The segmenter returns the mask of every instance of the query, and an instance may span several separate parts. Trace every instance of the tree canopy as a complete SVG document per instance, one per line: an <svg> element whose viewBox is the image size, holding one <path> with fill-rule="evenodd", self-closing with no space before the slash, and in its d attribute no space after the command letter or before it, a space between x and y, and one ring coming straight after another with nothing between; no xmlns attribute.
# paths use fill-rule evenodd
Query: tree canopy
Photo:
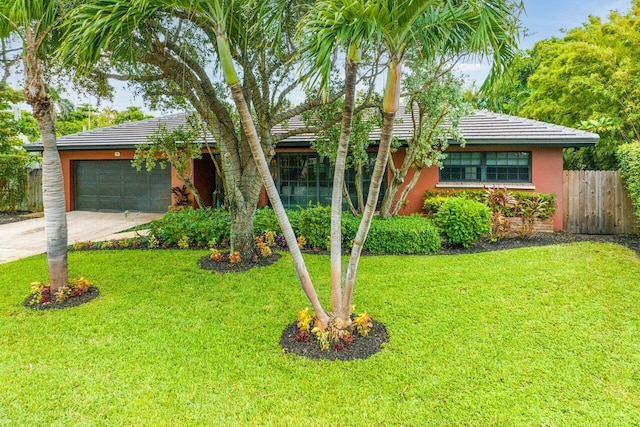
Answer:
<svg viewBox="0 0 640 427"><path fill-rule="evenodd" d="M633 0L631 8L626 14L614 11L609 16L607 22L592 16L580 27L569 30L564 37L540 41L530 50L516 59L509 75L502 78L493 89L480 101L482 106L498 111L599 133L602 139L595 147L567 153L565 168L612 169L617 167L615 152L617 145L639 138L637 124L640 114L640 0Z"/></svg>

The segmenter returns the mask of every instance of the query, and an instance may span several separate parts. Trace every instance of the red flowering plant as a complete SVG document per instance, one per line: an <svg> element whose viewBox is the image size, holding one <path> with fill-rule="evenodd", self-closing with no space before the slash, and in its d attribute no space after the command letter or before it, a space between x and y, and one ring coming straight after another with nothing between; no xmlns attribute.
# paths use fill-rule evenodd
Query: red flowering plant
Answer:
<svg viewBox="0 0 640 427"><path fill-rule="evenodd" d="M366 312L352 317L352 323L348 328L339 330L330 329L325 331L319 327L317 318L315 314L312 310L306 308L298 312L298 319L297 324L298 332L295 337L295 341L302 342L317 341L322 350L327 350L332 346L335 351L340 351L348 347L355 341L357 336L366 337L373 327L373 322L370 316Z"/></svg>
<svg viewBox="0 0 640 427"><path fill-rule="evenodd" d="M33 304L44 304L52 302L52 301L61 302L73 297L77 297L87 292L90 286L90 282L85 277L78 277L67 285L60 288L56 293L52 294L50 285L42 282L31 282L31 293L29 301Z"/></svg>

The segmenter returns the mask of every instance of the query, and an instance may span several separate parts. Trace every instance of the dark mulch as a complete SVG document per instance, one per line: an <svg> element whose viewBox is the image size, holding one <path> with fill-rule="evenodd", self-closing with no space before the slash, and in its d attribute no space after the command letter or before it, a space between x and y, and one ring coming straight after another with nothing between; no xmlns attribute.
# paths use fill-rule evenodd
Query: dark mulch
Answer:
<svg viewBox="0 0 640 427"><path fill-rule="evenodd" d="M232 264L227 261L219 262L212 260L210 256L208 255L200 259L198 262L199 267L203 269L222 274L237 272L244 272L256 267L262 267L271 265L281 258L280 254L276 253L268 257L256 257L256 258Z"/></svg>
<svg viewBox="0 0 640 427"><path fill-rule="evenodd" d="M16 212L9 213L5 212L0 212L0 225L10 223L41 217L43 213Z"/></svg>
<svg viewBox="0 0 640 427"><path fill-rule="evenodd" d="M31 297L26 298L23 303L23 306L36 310L63 309L80 305L91 301L99 296L100 292L98 288L94 286L90 286L85 293L79 296L67 298L65 301L59 302L54 301L40 304L32 304L30 301Z"/></svg>
<svg viewBox="0 0 640 427"><path fill-rule="evenodd" d="M294 340L298 332L297 322L288 325L283 332L280 341L280 345L285 353L293 353L310 359L333 360L337 360L346 361L358 359L366 359L370 356L382 350L382 345L390 340L385 328L382 324L374 320L372 329L366 337L357 336L352 344L343 348L338 351L332 346L327 350L322 350L317 340L313 339L307 342L301 342Z"/></svg>
<svg viewBox="0 0 640 427"><path fill-rule="evenodd" d="M614 243L628 247L633 250L640 256L640 236L622 235L596 235L574 234L562 232L555 232L553 233L538 233L532 238L511 237L501 239L496 242L491 242L487 239L481 239L477 242L468 248L454 247L445 247L433 255L453 255L469 253L475 253L527 247L552 245L585 241Z"/></svg>

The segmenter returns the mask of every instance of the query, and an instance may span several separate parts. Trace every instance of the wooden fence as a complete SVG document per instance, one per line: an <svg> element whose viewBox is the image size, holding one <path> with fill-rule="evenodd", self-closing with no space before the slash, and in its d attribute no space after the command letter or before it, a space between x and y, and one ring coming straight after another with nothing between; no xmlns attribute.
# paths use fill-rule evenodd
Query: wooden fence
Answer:
<svg viewBox="0 0 640 427"><path fill-rule="evenodd" d="M21 203L18 210L34 212L39 212L43 211L42 179L42 169L28 169L27 191L26 198Z"/></svg>
<svg viewBox="0 0 640 427"><path fill-rule="evenodd" d="M563 178L563 196L564 216L563 220L564 230L571 233L598 234L637 234L638 230L631 200L626 189L623 184L618 171L564 171Z"/></svg>

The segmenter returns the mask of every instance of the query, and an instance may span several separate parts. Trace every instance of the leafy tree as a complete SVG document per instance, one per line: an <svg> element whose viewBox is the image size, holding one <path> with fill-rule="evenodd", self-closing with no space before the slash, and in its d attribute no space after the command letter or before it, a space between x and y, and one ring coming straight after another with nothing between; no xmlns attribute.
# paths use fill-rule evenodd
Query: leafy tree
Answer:
<svg viewBox="0 0 640 427"><path fill-rule="evenodd" d="M454 77L449 70L423 62L409 66L410 72L404 83L405 91L411 94L406 108L410 111L414 135L405 144L404 159L398 167L390 157L388 164L390 177L380 211L380 216L384 218L396 215L405 203L407 196L417 183L425 167L440 166L446 156L444 152L448 147L450 138L463 142L462 136L458 131L458 126L462 118L470 113L469 105L464 101L462 91L462 81ZM404 186L410 167L414 170L412 177Z"/></svg>
<svg viewBox="0 0 640 427"><path fill-rule="evenodd" d="M48 54L54 45L58 30L58 24L63 11L64 3L56 0L7 0L0 5L0 37L16 37L21 41L22 53L21 57L24 70L24 94L26 102L32 107L34 116L38 123L44 150L42 163L43 175L43 197L48 267L52 293L68 283L67 248L67 227L63 178L61 164L56 145L56 136L53 118L53 104L46 81L48 74Z"/></svg>
<svg viewBox="0 0 640 427"><path fill-rule="evenodd" d="M638 137L637 123L640 118L640 50L640 0L633 0L630 11L626 14L611 12L607 23L596 17L592 17L580 27L569 30L563 38L554 38L538 42L533 49L518 58L510 77L501 81L483 100L489 109L599 133L601 138L597 146L565 151L565 167L573 169L615 169L618 165L615 154L616 148L620 143L632 141Z"/></svg>
<svg viewBox="0 0 640 427"><path fill-rule="evenodd" d="M635 212L636 218L636 222L640 227L640 142L633 142L635 143L624 144L619 147L618 146L617 155L620 161L620 173L625 185L629 192Z"/></svg>
<svg viewBox="0 0 640 427"><path fill-rule="evenodd" d="M116 125L128 122L133 122L142 120L154 117L141 111L138 106L128 106L125 110L118 113L117 111L112 123Z"/></svg>
<svg viewBox="0 0 640 427"><path fill-rule="evenodd" d="M202 155L202 147L201 138L203 133L192 115L187 124L169 130L163 125L148 138L149 144L138 144L132 163L139 171L144 165L147 171L151 171L158 163L163 170L168 162L174 168L179 178L191 193L200 208L204 207L202 200L191 178L194 159L200 159Z"/></svg>
<svg viewBox="0 0 640 427"><path fill-rule="evenodd" d="M274 127L319 105L335 101L340 95L332 93L327 99L316 98L292 107L287 98L300 84L301 78L297 77L300 62L295 59L300 47L293 33L305 2L280 1L266 2L163 0L152 2L141 0L94 0L85 2L72 12L67 21L68 32L60 53L70 63L78 66L86 73L94 73L98 77L118 78L138 85L151 104L185 108L189 105L200 116L215 139L215 150L219 152L226 199L232 218L231 247L246 255L254 249L253 220L262 184L249 145L249 134L241 124L240 116L232 100L231 88L222 77L231 65L238 67L241 77L240 83L251 114L260 125L257 130L261 149L270 161L278 142L291 136L318 131L317 126L291 129L281 134L273 134ZM88 47L84 40L94 41ZM230 57L231 63L222 59Z"/></svg>
<svg viewBox="0 0 640 427"><path fill-rule="evenodd" d="M26 136L29 140L33 140L39 136L38 126L37 123L31 114L21 111L19 118L16 119L15 114L11 109L12 105L16 104L23 101L24 97L21 91L14 90L5 84L0 84L0 154L14 154L18 151L22 151L16 147L21 147L24 142L20 135Z"/></svg>
<svg viewBox="0 0 640 427"><path fill-rule="evenodd" d="M107 108L100 110L84 102L78 106L66 110L64 114L57 114L56 119L56 129L59 136L63 136L89 130L117 125L122 123L142 120L153 117L142 112L139 107L133 106L129 106L123 111Z"/></svg>

